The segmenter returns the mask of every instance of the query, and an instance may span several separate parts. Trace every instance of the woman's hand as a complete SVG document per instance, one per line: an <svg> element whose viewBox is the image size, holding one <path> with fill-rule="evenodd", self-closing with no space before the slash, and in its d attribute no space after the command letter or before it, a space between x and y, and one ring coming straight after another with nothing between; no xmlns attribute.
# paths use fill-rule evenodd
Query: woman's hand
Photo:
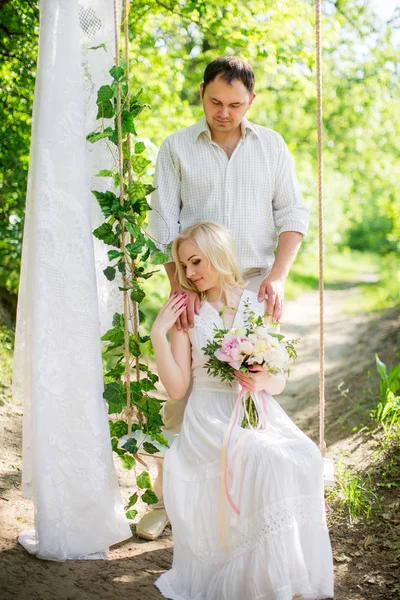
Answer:
<svg viewBox="0 0 400 600"><path fill-rule="evenodd" d="M178 330L188 331L189 326L191 329L194 325L194 314L200 314L201 303L198 293L193 290L185 290L187 297L187 304L186 308L178 317L176 323ZM181 288L176 288L173 290L171 290L171 298L175 292L179 294L181 293Z"/></svg>
<svg viewBox="0 0 400 600"><path fill-rule="evenodd" d="M160 335L165 336L175 323L182 313L186 310L187 304L187 295L185 292L177 293L179 292L174 292L159 312L153 324L151 332L151 336Z"/></svg>
<svg viewBox="0 0 400 600"><path fill-rule="evenodd" d="M275 375L265 370L259 365L254 365L251 367L252 373L245 373L238 371L234 371L234 377L244 389L250 392L257 392L265 390L272 395L276 395L282 392L286 384L284 376L280 373Z"/></svg>

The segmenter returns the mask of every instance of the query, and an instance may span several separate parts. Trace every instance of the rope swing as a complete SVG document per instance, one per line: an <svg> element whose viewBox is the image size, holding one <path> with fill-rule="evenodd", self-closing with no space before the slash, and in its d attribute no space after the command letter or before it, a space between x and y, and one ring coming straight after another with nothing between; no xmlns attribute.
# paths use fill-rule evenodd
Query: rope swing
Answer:
<svg viewBox="0 0 400 600"><path fill-rule="evenodd" d="M319 444L322 455L325 457L326 452L325 433L325 388L324 365L325 354L324 349L324 217L323 194L323 170L322 107L322 59L321 36L321 0L316 0L315 5L316 55L316 77L317 99L317 119L318 141L318 203L319 225L319 304L320 312L319 316L320 320L320 362L319 385Z"/></svg>

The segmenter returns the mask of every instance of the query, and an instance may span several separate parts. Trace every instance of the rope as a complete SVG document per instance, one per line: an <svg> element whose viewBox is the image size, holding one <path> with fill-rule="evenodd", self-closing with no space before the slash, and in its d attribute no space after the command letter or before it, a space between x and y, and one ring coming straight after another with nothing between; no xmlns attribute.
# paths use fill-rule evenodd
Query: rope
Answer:
<svg viewBox="0 0 400 600"><path fill-rule="evenodd" d="M124 346L125 368L125 380L127 399L127 408L128 434L131 438L132 430L131 390L130 387L130 363L129 340L129 301L127 289L123 291L124 307ZM123 161L122 129L121 116L121 98L120 85L117 83L116 92L117 113L116 116L118 139L118 165L120 184L120 200L121 206L124 202L124 184ZM119 19L121 12L119 6L119 0L114 0L114 20L115 42L115 63L118 68L120 62L119 57L119 38L120 26ZM121 219L121 251L125 254L125 229L123 221ZM127 288L127 283L126 276L122 275L122 279L124 288Z"/></svg>
<svg viewBox="0 0 400 600"><path fill-rule="evenodd" d="M129 68L129 20L130 0L124 0L124 33L126 70L125 72L128 84L128 89L126 97L126 103L129 107L130 99L129 76L130 75ZM135 339L139 344L139 325L138 306L137 302L133 302L133 331ZM131 159L128 159L128 183L130 187L133 182L133 172ZM135 363L136 381L140 382L140 360L137 355L135 358ZM128 156L131 157L131 133L128 131L127 138L127 144ZM142 426L143 417L141 412L137 410L139 425ZM132 276L134 275L135 267L135 262L132 258L131 265ZM133 237L131 235L131 242L133 241Z"/></svg>
<svg viewBox="0 0 400 600"><path fill-rule="evenodd" d="M316 0L315 7L316 53L316 71L317 105L318 145L318 203L319 225L319 295L320 317L320 363L319 384L320 400L319 423L319 444L322 455L325 456L326 452L325 433L325 389L324 366L325 361L324 342L324 220L323 191L323 164L322 99L323 86L322 85L322 60L321 37L321 0Z"/></svg>

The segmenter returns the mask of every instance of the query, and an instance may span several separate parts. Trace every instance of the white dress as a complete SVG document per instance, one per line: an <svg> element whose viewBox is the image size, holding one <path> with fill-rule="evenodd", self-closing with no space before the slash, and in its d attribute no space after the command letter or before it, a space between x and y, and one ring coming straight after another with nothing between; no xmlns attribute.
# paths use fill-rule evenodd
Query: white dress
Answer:
<svg viewBox="0 0 400 600"><path fill-rule="evenodd" d="M171 521L174 540L173 568L159 578L156 584L163 596L173 600L291 600L294 595L301 594L304 600L312 600L333 597L333 565L330 541L325 518L323 479L323 459L317 446L295 425L271 396L267 403L267 426L265 430L241 429L230 468L240 508L239 516L227 505L229 548L221 546L219 519L219 507L221 496L221 452L224 438L238 394L237 383L232 386L207 375L204 365L207 359L200 349L214 336L213 328L223 326L219 313L205 301L190 333L192 348L193 387L185 412L181 433L166 454L164 468L164 498L167 513ZM245 290L235 316L234 327L243 325L243 310L246 303L259 315L263 313L264 304L258 302L256 294Z"/></svg>

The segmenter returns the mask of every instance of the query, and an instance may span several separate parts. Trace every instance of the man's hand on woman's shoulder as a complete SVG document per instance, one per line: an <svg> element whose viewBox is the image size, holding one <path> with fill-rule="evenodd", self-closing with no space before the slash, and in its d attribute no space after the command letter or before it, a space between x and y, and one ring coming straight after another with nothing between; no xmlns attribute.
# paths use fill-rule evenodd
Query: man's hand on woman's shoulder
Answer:
<svg viewBox="0 0 400 600"><path fill-rule="evenodd" d="M281 278L275 276L271 273L261 283L258 296L258 299L261 303L267 296L267 303L266 312L272 315L272 319L278 322L281 318L283 312L284 302L284 285L285 281Z"/></svg>

